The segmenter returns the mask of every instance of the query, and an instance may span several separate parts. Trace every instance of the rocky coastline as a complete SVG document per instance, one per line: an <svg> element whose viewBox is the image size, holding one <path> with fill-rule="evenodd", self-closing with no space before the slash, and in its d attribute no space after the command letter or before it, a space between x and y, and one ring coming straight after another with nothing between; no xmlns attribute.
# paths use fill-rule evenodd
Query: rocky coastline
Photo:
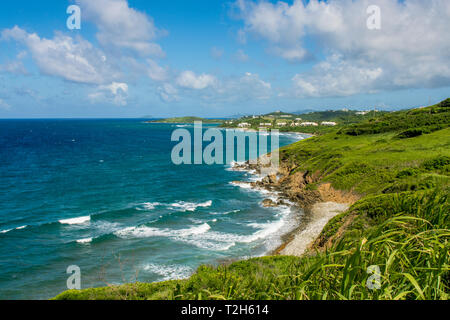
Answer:
<svg viewBox="0 0 450 320"><path fill-rule="evenodd" d="M345 211L355 202L359 200L359 196L350 192L344 192L333 188L330 183L321 183L319 173L304 172L296 171L297 167L290 166L286 163L281 162L277 173L263 177L256 181L233 181L234 185L246 184L255 189L266 190L277 194L277 199L267 198L263 200L262 205L266 207L275 207L283 205L295 205L301 207L304 211L300 224L294 228L291 232L282 237L283 244L271 253L278 255L291 255L300 256L312 248L313 244L329 220L340 213ZM233 170L240 171L245 171L257 175L261 175L261 165L258 163L251 163L248 161L240 163L234 163Z"/></svg>

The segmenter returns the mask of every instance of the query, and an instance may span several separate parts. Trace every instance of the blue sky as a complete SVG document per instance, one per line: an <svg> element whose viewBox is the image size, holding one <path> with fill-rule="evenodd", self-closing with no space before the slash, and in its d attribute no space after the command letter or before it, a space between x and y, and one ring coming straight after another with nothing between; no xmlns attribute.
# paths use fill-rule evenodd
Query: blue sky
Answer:
<svg viewBox="0 0 450 320"><path fill-rule="evenodd" d="M17 0L0 3L0 118L97 117L120 117L196 115L214 117L238 114L258 114L280 109L288 111L336 109L346 107L361 109L369 108L394 109L424 105L437 102L450 96L450 18L450 3L445 0L407 0L400 2L390 0L356 1L345 0L325 1L223 1L211 0L179 1L109 0L39 1ZM73 3L81 8L81 30L68 30L66 8ZM380 29L368 29L366 21L372 15L365 10L374 3L380 10Z"/></svg>

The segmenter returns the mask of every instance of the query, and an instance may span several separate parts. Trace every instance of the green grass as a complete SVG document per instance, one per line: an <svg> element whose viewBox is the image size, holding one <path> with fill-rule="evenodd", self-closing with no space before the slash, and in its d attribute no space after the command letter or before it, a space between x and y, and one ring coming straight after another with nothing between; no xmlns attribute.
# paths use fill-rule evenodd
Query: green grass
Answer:
<svg viewBox="0 0 450 320"><path fill-rule="evenodd" d="M315 243L314 249L302 257L272 256L252 259L219 266L201 266L189 279L156 283L136 283L117 286L63 292L55 299L339 299L449 299L450 279L450 210L449 197L450 140L449 99L438 105L385 115L376 120L345 128L336 129L324 134L282 148L280 154L283 164L289 164L293 169L291 173L300 172L316 177L309 190L316 190L319 184L327 182L337 189L351 191L360 195L361 199L348 210L329 221ZM380 289L368 289L367 281L371 279L370 266L377 266L380 271Z"/></svg>

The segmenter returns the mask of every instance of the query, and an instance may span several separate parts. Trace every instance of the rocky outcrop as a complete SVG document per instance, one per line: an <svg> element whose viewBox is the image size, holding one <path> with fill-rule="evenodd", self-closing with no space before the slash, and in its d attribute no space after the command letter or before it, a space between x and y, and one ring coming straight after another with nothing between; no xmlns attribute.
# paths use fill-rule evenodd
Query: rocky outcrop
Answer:
<svg viewBox="0 0 450 320"><path fill-rule="evenodd" d="M346 192L334 189L330 183L321 183L320 178L320 172L297 171L295 166L286 162L282 162L277 174L268 175L261 180L256 182L251 182L250 185L255 188L262 188L271 191L278 191L280 199L285 199L307 209L312 207L315 203L332 201L331 202L351 204L358 200L359 196L350 192ZM235 170L250 171L257 173L261 172L259 164L250 164L248 160L247 162L234 165ZM263 202L263 206L271 206L280 205L266 198Z"/></svg>

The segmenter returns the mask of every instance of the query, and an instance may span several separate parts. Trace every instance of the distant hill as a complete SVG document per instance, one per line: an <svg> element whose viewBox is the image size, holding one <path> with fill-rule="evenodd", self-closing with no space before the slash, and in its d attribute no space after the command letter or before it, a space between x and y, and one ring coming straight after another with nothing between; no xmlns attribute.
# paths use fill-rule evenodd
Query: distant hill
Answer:
<svg viewBox="0 0 450 320"><path fill-rule="evenodd" d="M148 121L148 123L193 123L196 121L200 121L204 123L217 123L219 124L224 122L224 120L218 119L211 119L203 118L192 116L188 116L184 117L177 117L161 119L156 120Z"/></svg>
<svg viewBox="0 0 450 320"><path fill-rule="evenodd" d="M273 112L265 115L266 116L273 116L278 117L285 116L296 117L297 115L293 113L288 113L280 111L275 111L277 112Z"/></svg>

